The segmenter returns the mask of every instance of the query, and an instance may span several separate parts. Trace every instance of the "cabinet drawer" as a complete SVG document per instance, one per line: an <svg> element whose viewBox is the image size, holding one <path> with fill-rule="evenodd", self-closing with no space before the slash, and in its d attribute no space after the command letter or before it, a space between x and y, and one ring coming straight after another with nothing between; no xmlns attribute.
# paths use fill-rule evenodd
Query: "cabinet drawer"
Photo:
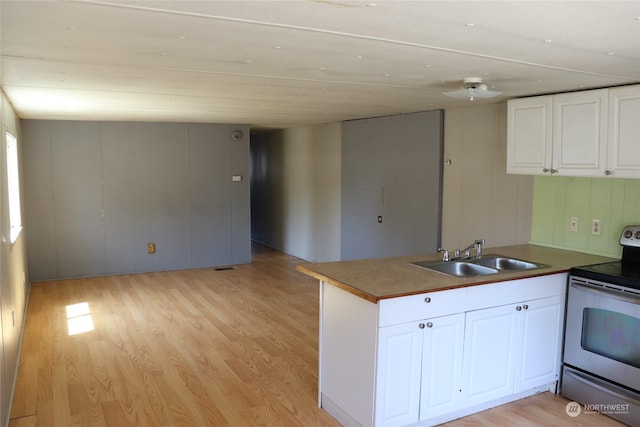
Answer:
<svg viewBox="0 0 640 427"><path fill-rule="evenodd" d="M508 281L478 286L468 287L466 311L471 311L515 303L565 294L567 287L567 273L559 273L555 274Z"/></svg>
<svg viewBox="0 0 640 427"><path fill-rule="evenodd" d="M379 300L379 316L378 325L379 327L414 321L458 313L465 311L466 303L466 296L467 288L449 290L432 292L402 297Z"/></svg>

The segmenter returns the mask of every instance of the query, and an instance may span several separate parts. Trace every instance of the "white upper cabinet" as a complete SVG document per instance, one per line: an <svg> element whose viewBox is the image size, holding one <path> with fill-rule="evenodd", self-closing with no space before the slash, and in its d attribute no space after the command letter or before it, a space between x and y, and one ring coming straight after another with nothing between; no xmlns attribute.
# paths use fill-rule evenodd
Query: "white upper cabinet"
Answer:
<svg viewBox="0 0 640 427"><path fill-rule="evenodd" d="M551 166L552 152L552 96L542 96L538 97L510 100L508 104L507 173L532 174L543 174L548 172Z"/></svg>
<svg viewBox="0 0 640 427"><path fill-rule="evenodd" d="M640 85L601 89L517 99L508 101L507 173L522 174L603 177L640 178Z"/></svg>
<svg viewBox="0 0 640 427"><path fill-rule="evenodd" d="M608 98L608 92L605 88L601 90L568 93L553 96L553 136L552 173L556 174L576 176L604 176L606 168L607 108Z"/></svg>
<svg viewBox="0 0 640 427"><path fill-rule="evenodd" d="M609 117L608 140L608 156L607 175L622 178L640 178L640 85L636 85L609 89Z"/></svg>

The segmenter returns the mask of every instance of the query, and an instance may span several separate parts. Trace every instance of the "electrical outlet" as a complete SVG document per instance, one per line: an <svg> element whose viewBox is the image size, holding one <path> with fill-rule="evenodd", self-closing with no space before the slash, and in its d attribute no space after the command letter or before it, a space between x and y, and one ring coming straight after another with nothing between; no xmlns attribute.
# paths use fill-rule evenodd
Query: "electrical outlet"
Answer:
<svg viewBox="0 0 640 427"><path fill-rule="evenodd" d="M383 221L383 217L382 216L378 216L377 218L377 222L380 223L384 222Z"/></svg>
<svg viewBox="0 0 640 427"><path fill-rule="evenodd" d="M591 230L592 235L600 236L601 234L601 220L597 219L593 219L592 222L592 232Z"/></svg>
<svg viewBox="0 0 640 427"><path fill-rule="evenodd" d="M578 232L579 228L579 222L578 217L570 217L569 231L572 232Z"/></svg>

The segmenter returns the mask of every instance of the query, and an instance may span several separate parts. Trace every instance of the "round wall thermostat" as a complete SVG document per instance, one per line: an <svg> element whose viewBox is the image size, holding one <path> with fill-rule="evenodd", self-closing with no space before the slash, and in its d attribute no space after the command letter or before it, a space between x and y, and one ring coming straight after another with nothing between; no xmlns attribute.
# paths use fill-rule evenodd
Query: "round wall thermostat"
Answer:
<svg viewBox="0 0 640 427"><path fill-rule="evenodd" d="M234 141L238 141L242 139L243 138L243 134L242 131L238 130L234 130L231 134L231 136Z"/></svg>

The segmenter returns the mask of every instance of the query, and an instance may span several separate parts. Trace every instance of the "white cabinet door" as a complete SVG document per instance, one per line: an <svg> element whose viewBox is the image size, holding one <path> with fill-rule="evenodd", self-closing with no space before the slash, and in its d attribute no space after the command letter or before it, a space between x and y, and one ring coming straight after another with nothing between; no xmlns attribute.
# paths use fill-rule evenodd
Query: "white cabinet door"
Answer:
<svg viewBox="0 0 640 427"><path fill-rule="evenodd" d="M517 337L517 312L514 304L469 312L466 315L464 352L463 361L463 389L462 393L466 406L470 406L512 394L514 386L514 368Z"/></svg>
<svg viewBox="0 0 640 427"><path fill-rule="evenodd" d="M463 352L465 313L458 314L431 319L426 321L426 328L424 328L422 378L420 412L420 421L456 410L460 406L461 398L461 383Z"/></svg>
<svg viewBox="0 0 640 427"><path fill-rule="evenodd" d="M517 99L508 101L507 159L507 173L522 174L550 174L552 153L552 96L539 96L535 97Z"/></svg>
<svg viewBox="0 0 640 427"><path fill-rule="evenodd" d="M553 144L552 167L554 173L566 176L605 176L607 154L606 149L608 114L608 89L595 90L553 95Z"/></svg>
<svg viewBox="0 0 640 427"><path fill-rule="evenodd" d="M609 123L607 175L620 178L640 178L640 84L609 89Z"/></svg>
<svg viewBox="0 0 640 427"><path fill-rule="evenodd" d="M556 296L518 304L522 307L519 315L520 331L517 335L521 338L516 355L515 393L557 381L560 369L564 308L564 296Z"/></svg>
<svg viewBox="0 0 640 427"><path fill-rule="evenodd" d="M418 422L419 418L423 331L420 327L420 322L412 322L379 328L377 373L375 407L375 427L381 427L402 426Z"/></svg>

